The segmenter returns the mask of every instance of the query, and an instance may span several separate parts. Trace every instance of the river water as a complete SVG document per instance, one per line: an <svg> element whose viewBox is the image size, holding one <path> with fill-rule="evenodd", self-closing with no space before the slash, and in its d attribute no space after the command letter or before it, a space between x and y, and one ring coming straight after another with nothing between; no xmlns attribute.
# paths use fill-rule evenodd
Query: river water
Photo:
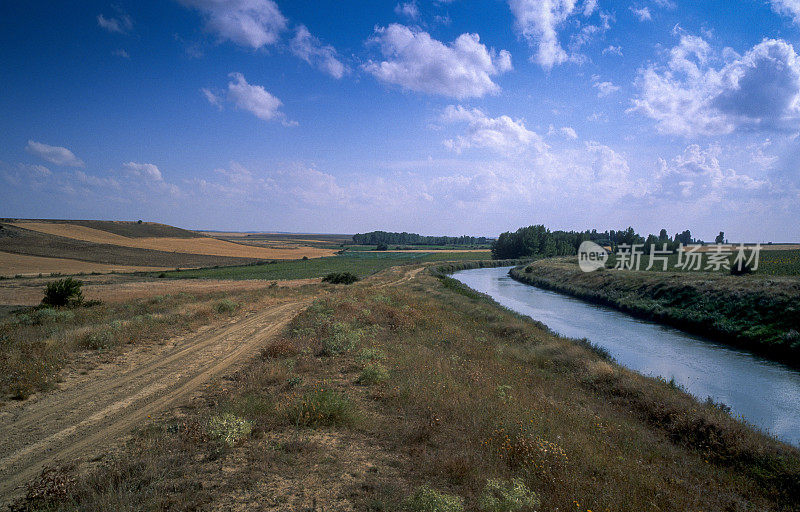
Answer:
<svg viewBox="0 0 800 512"><path fill-rule="evenodd" d="M667 380L673 379L690 393L701 399L709 397L730 407L733 415L740 416L750 424L790 444L800 447L800 372L779 363L669 327L642 320L609 308L588 303L572 297L517 282L508 276L509 267L462 270L451 276L473 289L486 294L505 307L544 323L555 332L571 338L585 338L607 350L618 363L646 375L662 377Z"/></svg>

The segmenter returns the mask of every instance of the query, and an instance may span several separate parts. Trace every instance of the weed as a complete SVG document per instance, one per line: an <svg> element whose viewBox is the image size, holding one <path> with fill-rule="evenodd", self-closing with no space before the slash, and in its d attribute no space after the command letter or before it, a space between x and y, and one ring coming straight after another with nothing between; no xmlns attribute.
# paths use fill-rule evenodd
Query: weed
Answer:
<svg viewBox="0 0 800 512"><path fill-rule="evenodd" d="M250 435L252 428L252 424L247 420L230 413L222 413L224 414L214 416L209 420L208 429L208 433L211 438L223 442L229 446L233 446L237 441Z"/></svg>
<svg viewBox="0 0 800 512"><path fill-rule="evenodd" d="M374 385L385 381L389 378L388 370L379 363L371 363L366 365L358 377L356 382L361 385Z"/></svg>
<svg viewBox="0 0 800 512"><path fill-rule="evenodd" d="M356 346L360 338L361 333L353 328L349 325L341 322L335 322L332 327L332 333L323 340L322 345L322 354L330 356L336 355L353 350Z"/></svg>
<svg viewBox="0 0 800 512"><path fill-rule="evenodd" d="M408 497L403 503L404 509L410 512L461 512L464 508L464 500L460 497L443 493L436 490L425 484L416 489L414 494Z"/></svg>
<svg viewBox="0 0 800 512"><path fill-rule="evenodd" d="M386 353L381 349L369 347L365 347L358 353L357 358L361 361L376 361L385 360L387 357Z"/></svg>
<svg viewBox="0 0 800 512"><path fill-rule="evenodd" d="M354 404L345 396L332 390L321 387L316 387L288 407L288 418L294 425L312 427L346 425L352 424L356 417L356 410Z"/></svg>
<svg viewBox="0 0 800 512"><path fill-rule="evenodd" d="M237 310L240 306L240 304L229 299L223 299L217 303L214 307L215 311L220 314L225 313L231 313Z"/></svg>
<svg viewBox="0 0 800 512"><path fill-rule="evenodd" d="M486 512L515 512L527 508L533 508L539 506L539 500L535 493L530 490L525 484L521 478L516 478L508 481L497 479L492 479L488 480L479 500L479 507Z"/></svg>

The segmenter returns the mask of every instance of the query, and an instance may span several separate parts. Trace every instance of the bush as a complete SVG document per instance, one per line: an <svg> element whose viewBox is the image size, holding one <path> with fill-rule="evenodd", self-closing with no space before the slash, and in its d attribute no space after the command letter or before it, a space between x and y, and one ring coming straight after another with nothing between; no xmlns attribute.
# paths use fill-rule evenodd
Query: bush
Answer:
<svg viewBox="0 0 800 512"><path fill-rule="evenodd" d="M333 284L344 284L348 285L358 281L358 277L350 272L336 272L327 274L321 281L326 282Z"/></svg>
<svg viewBox="0 0 800 512"><path fill-rule="evenodd" d="M344 396L330 389L319 388L305 394L299 401L289 407L288 414L289 420L296 425L313 427L322 426L350 425L355 419L355 408L351 401Z"/></svg>
<svg viewBox="0 0 800 512"><path fill-rule="evenodd" d="M462 512L464 507L463 498L438 492L426 484L419 487L413 495L407 498L404 502L404 508L410 512Z"/></svg>
<svg viewBox="0 0 800 512"><path fill-rule="evenodd" d="M235 311L239 306L239 304L235 302L228 299L224 299L215 305L215 311L218 313L231 313Z"/></svg>
<svg viewBox="0 0 800 512"><path fill-rule="evenodd" d="M363 385L371 385L380 383L388 379L388 370L378 363L372 363L365 366L357 379L356 383Z"/></svg>
<svg viewBox="0 0 800 512"><path fill-rule="evenodd" d="M229 446L233 446L238 440L250 435L252 428L252 424L248 421L228 412L220 415L214 416L209 420L208 431L210 437L219 441L223 442Z"/></svg>
<svg viewBox="0 0 800 512"><path fill-rule="evenodd" d="M535 493L528 488L519 477L509 481L497 479L489 479L479 500L479 505L480 509L489 512L515 512L524 508L533 508L539 505L539 500Z"/></svg>
<svg viewBox="0 0 800 512"><path fill-rule="evenodd" d="M69 306L80 305L83 300L81 289L83 282L72 278L66 278L60 280L51 282L46 285L44 298L42 300L42 304L52 306Z"/></svg>
<svg viewBox="0 0 800 512"><path fill-rule="evenodd" d="M365 347L359 352L358 357L359 360L364 361L385 360L387 357L386 353L380 349L368 347Z"/></svg>
<svg viewBox="0 0 800 512"><path fill-rule="evenodd" d="M378 243L375 250L378 251L387 251L388 249L388 245L384 243Z"/></svg>
<svg viewBox="0 0 800 512"><path fill-rule="evenodd" d="M360 332L353 329L346 324L338 322L332 325L332 333L322 341L322 354L331 356L350 351L354 349L360 337Z"/></svg>

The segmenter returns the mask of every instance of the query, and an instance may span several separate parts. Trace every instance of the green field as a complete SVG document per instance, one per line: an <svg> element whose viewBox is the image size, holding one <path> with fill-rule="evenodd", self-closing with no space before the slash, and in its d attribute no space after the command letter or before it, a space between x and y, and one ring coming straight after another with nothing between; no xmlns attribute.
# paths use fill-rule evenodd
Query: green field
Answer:
<svg viewBox="0 0 800 512"><path fill-rule="evenodd" d="M800 250L764 250L762 249L759 256L759 265L756 273L766 275L800 275ZM667 272L675 272L690 271L675 267L678 261L678 255L674 254L669 256ZM641 263L640 270L647 270L649 263L649 256L645 255L641 257ZM657 260L650 271L663 271L663 267L661 262ZM616 255L611 255L606 266L610 268L614 267L616 263ZM708 253L704 253L702 266L704 271L713 271L705 268L708 262ZM725 268L720 268L719 272L729 272ZM729 256L729 262L733 263L733 256ZM749 252L746 252L749 258Z"/></svg>
<svg viewBox="0 0 800 512"><path fill-rule="evenodd" d="M365 277L390 267L398 265L431 261L458 261L491 259L490 253L453 253L447 252L423 253L408 253L361 251L355 251L336 256L303 260L283 260L260 264L175 271L152 274L171 278L194 279L253 279L278 280L316 278L332 272L350 272L361 277Z"/></svg>

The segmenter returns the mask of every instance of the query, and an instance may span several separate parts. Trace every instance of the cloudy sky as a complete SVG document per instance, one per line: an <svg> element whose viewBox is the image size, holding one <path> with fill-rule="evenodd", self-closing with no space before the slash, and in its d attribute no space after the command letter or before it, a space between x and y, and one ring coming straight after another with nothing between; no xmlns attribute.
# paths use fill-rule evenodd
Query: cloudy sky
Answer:
<svg viewBox="0 0 800 512"><path fill-rule="evenodd" d="M11 0L0 3L0 217L144 219L192 228L352 233L380 229L439 234L492 235L524 225L543 223L555 229L617 229L631 225L641 232L690 230L709 240L723 229L732 241L800 241L800 0L400 0L197 0L52 2Z"/></svg>

